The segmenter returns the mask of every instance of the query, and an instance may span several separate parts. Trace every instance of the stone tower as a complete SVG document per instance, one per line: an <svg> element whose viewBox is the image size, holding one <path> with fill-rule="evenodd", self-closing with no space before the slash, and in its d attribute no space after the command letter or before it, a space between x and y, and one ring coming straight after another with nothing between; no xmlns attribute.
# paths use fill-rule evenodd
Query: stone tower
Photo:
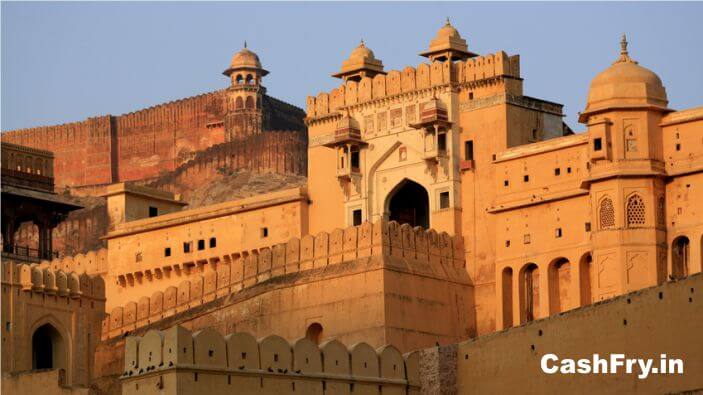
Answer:
<svg viewBox="0 0 703 395"><path fill-rule="evenodd" d="M626 38L623 34L620 58L591 81L586 110L580 114L579 121L587 125L589 137L590 176L585 182L590 184L594 227L592 236L593 248L593 263L596 268L596 286L601 298L619 294L663 282L666 274L666 226L664 214L665 200L665 173L662 140L661 118L669 112L666 92L661 80L655 73L641 66L628 55Z"/></svg>
<svg viewBox="0 0 703 395"><path fill-rule="evenodd" d="M262 129L263 118L262 105L262 99L267 91L261 84L261 79L269 73L263 68L257 54L249 50L245 41L244 48L233 56L230 67L222 73L231 79L231 84L227 92L227 111L224 122L225 141L230 141L260 133Z"/></svg>

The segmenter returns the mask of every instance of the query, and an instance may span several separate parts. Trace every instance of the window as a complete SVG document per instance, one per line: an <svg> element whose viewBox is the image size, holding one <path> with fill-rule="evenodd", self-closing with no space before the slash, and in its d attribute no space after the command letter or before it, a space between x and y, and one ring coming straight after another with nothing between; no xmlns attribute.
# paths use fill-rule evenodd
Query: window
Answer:
<svg viewBox="0 0 703 395"><path fill-rule="evenodd" d="M354 209L352 213L352 220L353 226L357 226L361 225L362 219L362 210L360 209Z"/></svg>
<svg viewBox="0 0 703 395"><path fill-rule="evenodd" d="M510 245L510 240L506 240L505 243L505 247L509 247Z"/></svg>
<svg viewBox="0 0 703 395"><path fill-rule="evenodd" d="M590 232L591 230L591 222L586 222L585 225L585 230L586 232Z"/></svg>
<svg viewBox="0 0 703 395"><path fill-rule="evenodd" d="M440 133L438 136L438 145L437 143L438 151L441 152L446 152L446 145L447 147L446 140L446 133Z"/></svg>
<svg viewBox="0 0 703 395"><path fill-rule="evenodd" d="M440 209L444 209L449 208L450 202L449 196L449 192L447 191L440 193Z"/></svg>
<svg viewBox="0 0 703 395"><path fill-rule="evenodd" d="M627 215L627 223L628 227L640 225L645 225L645 208L643 198L637 194L634 194L628 198L626 209Z"/></svg>
<svg viewBox="0 0 703 395"><path fill-rule="evenodd" d="M530 234L525 234L524 237L524 244L529 244L531 243L531 239Z"/></svg>
<svg viewBox="0 0 703 395"><path fill-rule="evenodd" d="M678 143L676 145L676 151L680 151L681 149L681 145L682 144Z"/></svg>
<svg viewBox="0 0 703 395"><path fill-rule="evenodd" d="M358 171L360 167L360 153L358 148L356 147L352 147L351 150L351 166L352 170L354 170Z"/></svg>
<svg viewBox="0 0 703 395"><path fill-rule="evenodd" d="M142 254L143 253L139 252L137 253L136 253L135 257L135 261L137 262L141 262L142 260Z"/></svg>
<svg viewBox="0 0 703 395"><path fill-rule="evenodd" d="M556 238L561 238L562 236L562 228L556 228L555 235Z"/></svg>
<svg viewBox="0 0 703 395"><path fill-rule="evenodd" d="M157 207L149 206L149 217L154 217L158 216L158 209Z"/></svg>
<svg viewBox="0 0 703 395"><path fill-rule="evenodd" d="M534 141L536 141L538 137L537 129L533 129L531 133L531 139Z"/></svg>
<svg viewBox="0 0 703 395"><path fill-rule="evenodd" d="M217 245L217 241L215 237L211 237L209 240L209 247L212 248L216 247Z"/></svg>
<svg viewBox="0 0 703 395"><path fill-rule="evenodd" d="M600 222L600 228L602 229L611 227L615 225L615 214L612 200L606 196L601 202L599 210Z"/></svg>
<svg viewBox="0 0 703 395"><path fill-rule="evenodd" d="M509 180L504 180L504 186L507 187L509 186Z"/></svg>
<svg viewBox="0 0 703 395"><path fill-rule="evenodd" d="M524 178L524 182L529 182L529 175L524 175L523 180Z"/></svg>
<svg viewBox="0 0 703 395"><path fill-rule="evenodd" d="M555 176L559 176L560 174L560 168L555 168L554 170L554 174Z"/></svg>
<svg viewBox="0 0 703 395"><path fill-rule="evenodd" d="M473 92L469 92L469 99L472 100L473 100L474 96Z"/></svg>
<svg viewBox="0 0 703 395"><path fill-rule="evenodd" d="M570 175L571 171L571 167L567 167L567 173L569 173Z"/></svg>
<svg viewBox="0 0 703 395"><path fill-rule="evenodd" d="M265 238L268 237L268 229L267 227L263 227L260 232L261 238Z"/></svg>
<svg viewBox="0 0 703 395"><path fill-rule="evenodd" d="M191 252L192 242L184 242L183 245L183 252L185 253L189 253Z"/></svg>
<svg viewBox="0 0 703 395"><path fill-rule="evenodd" d="M496 159L496 154L493 154L492 156L492 160L495 161Z"/></svg>
<svg viewBox="0 0 703 395"><path fill-rule="evenodd" d="M473 148L473 141L471 140L467 140L469 141L465 141L465 160L472 160L474 159Z"/></svg>
<svg viewBox="0 0 703 395"><path fill-rule="evenodd" d="M204 239L200 239L197 244L198 250L204 250L205 248L205 243Z"/></svg>
<svg viewBox="0 0 703 395"><path fill-rule="evenodd" d="M166 247L164 250L164 256L167 257L171 256L171 249L170 247Z"/></svg>
<svg viewBox="0 0 703 395"><path fill-rule="evenodd" d="M593 147L594 151L601 151L602 149L602 139L600 138L595 138L593 142Z"/></svg>

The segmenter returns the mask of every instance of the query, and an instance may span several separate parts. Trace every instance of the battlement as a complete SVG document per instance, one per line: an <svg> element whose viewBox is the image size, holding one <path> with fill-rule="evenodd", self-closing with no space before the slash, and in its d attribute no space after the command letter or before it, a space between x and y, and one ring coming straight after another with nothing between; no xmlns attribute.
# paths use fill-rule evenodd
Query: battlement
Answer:
<svg viewBox="0 0 703 395"><path fill-rule="evenodd" d="M45 260L39 264L41 268L48 268L55 271L74 272L78 274L86 274L90 275L107 273L108 267L108 252L106 248L90 251L84 254L80 253L73 256L66 256L49 261Z"/></svg>
<svg viewBox="0 0 703 395"><path fill-rule="evenodd" d="M390 98L395 96L438 86L466 84L470 85L500 77L520 78L519 55L509 56L503 51L492 54L471 58L465 61L422 63L417 68L407 67L401 71L395 70L391 71L386 74L379 74L371 78L367 77L363 78L358 82L350 80L343 85L329 92L320 93L315 97L307 97L307 117L311 119L331 115L343 108L379 99Z"/></svg>
<svg viewBox="0 0 703 395"><path fill-rule="evenodd" d="M230 393L233 388L244 393L289 393L293 391L305 393L343 393L353 391L363 393L367 391L400 394L417 394L420 388L420 353L416 351L402 355L399 350L392 346L381 347L375 350L365 342L357 343L348 348L340 342L333 339L325 341L318 346L310 339L302 338L291 344L280 336L272 335L258 340L250 334L241 332L223 336L211 327L193 333L182 327L176 326L164 331L152 330L142 337L128 337L125 342L125 364L122 376L123 389L128 388L130 393L150 392L153 387L139 384L153 384L166 393L179 393L184 389L174 388L195 381L209 382L208 390L217 393ZM183 375L182 380L164 380L163 376L169 374Z"/></svg>
<svg viewBox="0 0 703 395"><path fill-rule="evenodd" d="M169 271L185 273L187 278L177 286L170 287L113 309L103 323L102 339L121 336L125 333L210 302L244 290L278 277L374 256L387 256L403 259L409 264L404 268L394 266L394 270L408 270L414 274L466 284L465 261L462 238L418 227L413 228L406 224L400 225L393 221L385 222L380 221L374 224L367 222L359 226L290 239L287 243L282 243L252 251L244 251L212 258L206 261L170 268L160 268L158 272ZM150 272L130 274L131 278L151 278L159 275Z"/></svg>
<svg viewBox="0 0 703 395"><path fill-rule="evenodd" d="M68 272L61 270L56 270L40 264L20 264L13 262L2 262L2 286L18 287L20 291L26 292L39 293L49 296L63 297L73 299L86 298L105 301L105 283L99 276L90 276L85 273Z"/></svg>

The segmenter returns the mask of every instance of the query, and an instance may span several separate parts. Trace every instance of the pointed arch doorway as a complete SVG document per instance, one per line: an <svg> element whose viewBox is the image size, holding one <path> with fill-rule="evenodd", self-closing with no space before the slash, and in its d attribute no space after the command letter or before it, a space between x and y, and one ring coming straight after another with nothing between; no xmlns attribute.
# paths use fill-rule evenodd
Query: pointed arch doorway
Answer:
<svg viewBox="0 0 703 395"><path fill-rule="evenodd" d="M388 196L386 206L389 220L396 221L401 224L406 223L414 227L419 226L425 228L429 228L429 196L427 191L424 187L417 183L407 179L403 179Z"/></svg>

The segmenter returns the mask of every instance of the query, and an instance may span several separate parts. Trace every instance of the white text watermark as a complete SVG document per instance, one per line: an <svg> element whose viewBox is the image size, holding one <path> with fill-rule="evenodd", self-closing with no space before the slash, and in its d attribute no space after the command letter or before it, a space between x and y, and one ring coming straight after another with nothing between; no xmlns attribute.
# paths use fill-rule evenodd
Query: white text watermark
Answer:
<svg viewBox="0 0 703 395"><path fill-rule="evenodd" d="M544 354L541 359L541 369L544 373L551 374L616 374L624 371L627 374L637 374L638 379L645 379L651 374L684 374L684 363L682 359L667 358L666 354L661 354L658 359L652 358L628 358L623 354L612 354L603 357L598 354L594 354L591 358L574 359L566 358L561 358L554 354Z"/></svg>

